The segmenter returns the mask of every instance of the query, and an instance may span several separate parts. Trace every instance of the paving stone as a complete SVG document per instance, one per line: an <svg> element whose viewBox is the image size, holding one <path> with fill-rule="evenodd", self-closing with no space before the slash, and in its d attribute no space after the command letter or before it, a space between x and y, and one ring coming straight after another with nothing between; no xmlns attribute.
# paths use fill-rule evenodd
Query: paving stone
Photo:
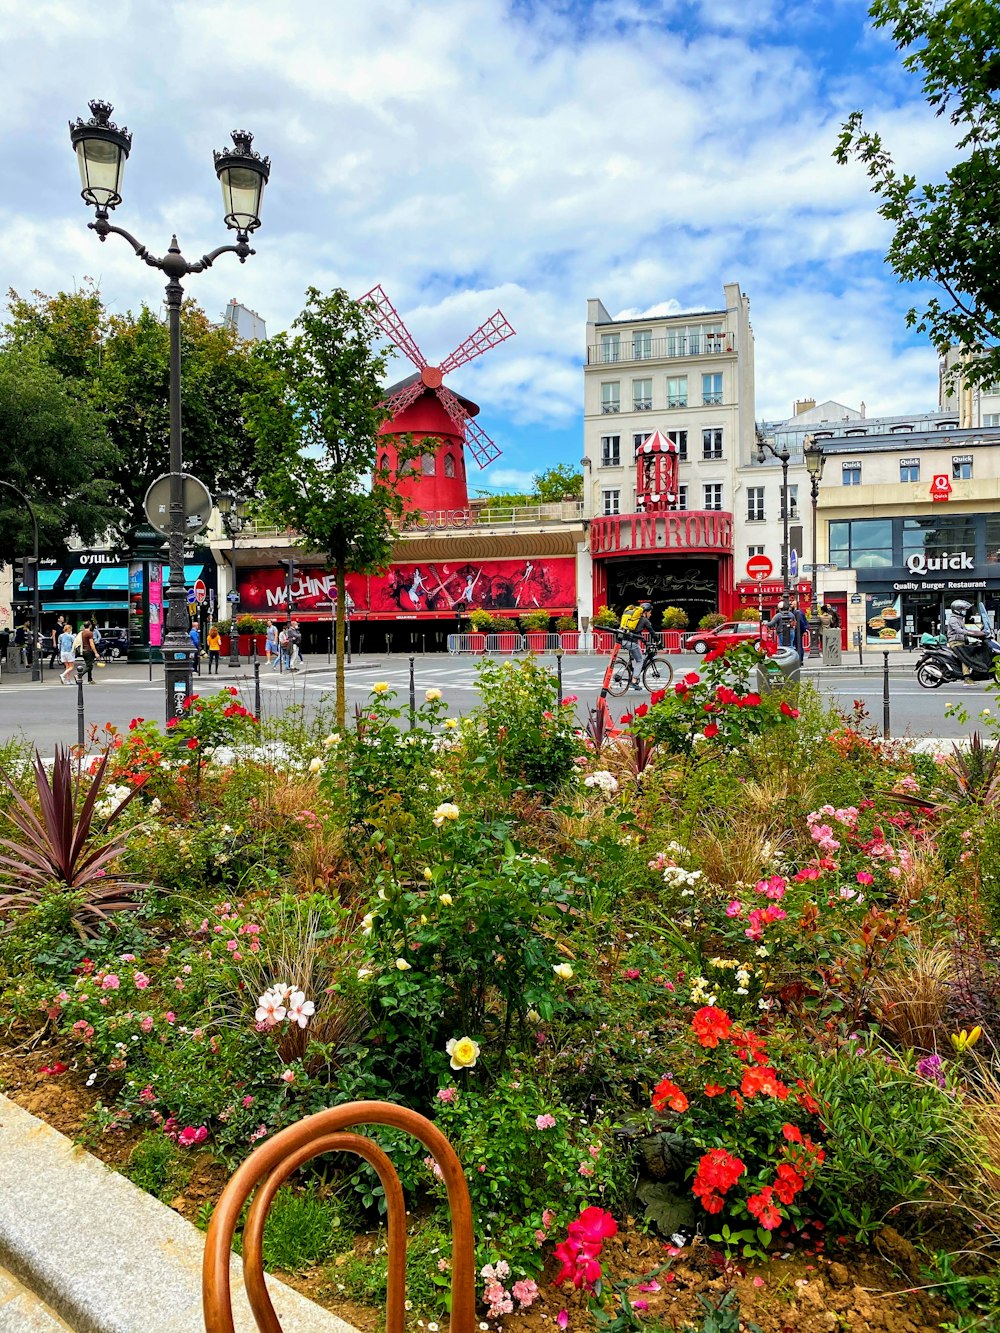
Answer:
<svg viewBox="0 0 1000 1333"><path fill-rule="evenodd" d="M9 1273L0 1268L0 1333L72 1333L70 1327Z"/></svg>
<svg viewBox="0 0 1000 1333"><path fill-rule="evenodd" d="M79 1333L203 1333L200 1272L205 1238L197 1228L20 1107L0 1095L0 1264ZM268 1286L284 1333L355 1333L350 1325L271 1278ZM257 1333L243 1289L240 1262L233 1260L234 1322L239 1333Z"/></svg>

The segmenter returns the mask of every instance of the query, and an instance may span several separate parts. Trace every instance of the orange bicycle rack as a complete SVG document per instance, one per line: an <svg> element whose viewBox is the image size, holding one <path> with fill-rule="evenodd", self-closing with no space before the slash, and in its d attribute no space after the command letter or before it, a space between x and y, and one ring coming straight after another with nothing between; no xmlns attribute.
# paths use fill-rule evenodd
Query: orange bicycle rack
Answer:
<svg viewBox="0 0 1000 1333"><path fill-rule="evenodd" d="M370 1101L351 1103L321 1111L281 1131L254 1151L228 1182L213 1213L207 1236L202 1273L203 1306L206 1333L235 1333L230 1282L230 1257L235 1231L245 1203L256 1189L243 1231L243 1279L254 1318L261 1333L283 1333L264 1283L262 1248L264 1227L277 1190L300 1165L329 1151L352 1151L374 1167L384 1188L388 1214L388 1280L385 1333L405 1333L406 1215L402 1189L392 1161L372 1139L349 1131L362 1126L382 1125L400 1129L418 1139L438 1162L447 1191L453 1231L451 1328L454 1333L471 1333L475 1326L475 1263L471 1206L465 1177L455 1151L436 1125L416 1112L390 1103Z"/></svg>

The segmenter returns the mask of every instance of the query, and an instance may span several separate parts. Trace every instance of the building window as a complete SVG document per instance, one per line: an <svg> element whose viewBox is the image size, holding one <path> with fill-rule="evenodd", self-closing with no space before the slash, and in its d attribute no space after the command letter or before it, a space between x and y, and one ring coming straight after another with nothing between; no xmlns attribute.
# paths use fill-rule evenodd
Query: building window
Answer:
<svg viewBox="0 0 1000 1333"><path fill-rule="evenodd" d="M914 430L912 424L900 424L891 427L890 433L910 433Z"/></svg>
<svg viewBox="0 0 1000 1333"><path fill-rule="evenodd" d="M667 408L686 408L688 404L688 388L686 376L667 378Z"/></svg>
<svg viewBox="0 0 1000 1333"><path fill-rule="evenodd" d="M893 565L892 546L892 519L862 519L856 520L829 522L829 559L839 569L889 568Z"/></svg>
<svg viewBox="0 0 1000 1333"><path fill-rule="evenodd" d="M976 549L976 524L973 516L951 515L937 515L932 518L906 518L902 520L902 560L904 564L909 557L916 554L931 557L964 552L974 557ZM986 522L986 549L995 544L996 534L992 519L988 516Z"/></svg>
<svg viewBox="0 0 1000 1333"><path fill-rule="evenodd" d="M721 405L723 401L722 373L702 374L702 397L703 405Z"/></svg>
<svg viewBox="0 0 1000 1333"><path fill-rule="evenodd" d="M632 381L633 401L633 409L639 411L652 410L652 379L642 379Z"/></svg>
<svg viewBox="0 0 1000 1333"><path fill-rule="evenodd" d="M620 452L620 436L616 435L601 436L601 467L617 467L621 465Z"/></svg>
<svg viewBox="0 0 1000 1333"><path fill-rule="evenodd" d="M799 518L798 509L798 488L797 484L789 484L787 487L788 505L788 517L790 521L795 521ZM779 516L783 521L785 517L785 497L783 492L779 509Z"/></svg>
<svg viewBox="0 0 1000 1333"><path fill-rule="evenodd" d="M754 522L764 521L765 517L764 501L765 487L748 487L747 492L747 521Z"/></svg>
<svg viewBox="0 0 1000 1333"><path fill-rule="evenodd" d="M972 479L973 473L973 465L971 457L961 456L963 457L953 457L952 462L952 478L958 480L968 480Z"/></svg>
<svg viewBox="0 0 1000 1333"><path fill-rule="evenodd" d="M620 333L615 333L601 334L601 361L605 363L619 362L620 358Z"/></svg>
<svg viewBox="0 0 1000 1333"><path fill-rule="evenodd" d="M867 435L867 428L854 428L845 430L845 436L863 436Z"/></svg>
<svg viewBox="0 0 1000 1333"><path fill-rule="evenodd" d="M987 413L983 415L982 423L984 427L1000 427L1000 413Z"/></svg>
<svg viewBox="0 0 1000 1333"><path fill-rule="evenodd" d="M620 413L620 382L608 382L601 385L601 410L603 414Z"/></svg>
<svg viewBox="0 0 1000 1333"><path fill-rule="evenodd" d="M958 428L958 421L945 421L938 423L936 429L940 431L947 430L953 430Z"/></svg>
<svg viewBox="0 0 1000 1333"><path fill-rule="evenodd" d="M421 460L421 471L424 476L436 476L436 463L435 456L430 453L423 453Z"/></svg>
<svg viewBox="0 0 1000 1333"><path fill-rule="evenodd" d="M455 478L455 462L453 454L449 452L445 455L443 463L443 473L445 478Z"/></svg>
<svg viewBox="0 0 1000 1333"><path fill-rule="evenodd" d="M606 489L601 491L602 507L602 513L605 517L620 514L620 489Z"/></svg>
<svg viewBox="0 0 1000 1333"><path fill-rule="evenodd" d="M861 463L851 463L849 464L844 464L842 470L842 484L845 486L861 486Z"/></svg>
<svg viewBox="0 0 1000 1333"><path fill-rule="evenodd" d="M377 471L382 472L387 472L389 468L389 455L384 452L379 455L377 466Z"/></svg>
<svg viewBox="0 0 1000 1333"><path fill-rule="evenodd" d="M919 482L919 460L907 459L900 461L900 483Z"/></svg>
<svg viewBox="0 0 1000 1333"><path fill-rule="evenodd" d="M652 339L650 330L634 331L633 338L633 354L635 359L648 359L651 355L651 343Z"/></svg>
<svg viewBox="0 0 1000 1333"><path fill-rule="evenodd" d="M747 548L747 553L748 559L758 556L765 556L765 549L764 545L749 545Z"/></svg>
<svg viewBox="0 0 1000 1333"><path fill-rule="evenodd" d="M688 461L688 434L687 430L675 430L666 432L668 440L672 442L676 447L679 461Z"/></svg>
<svg viewBox="0 0 1000 1333"><path fill-rule="evenodd" d="M722 511L722 497L723 487L721 483L712 483L703 485L704 499L704 510Z"/></svg>
<svg viewBox="0 0 1000 1333"><path fill-rule="evenodd" d="M703 459L721 459L723 455L723 428L711 428L703 430Z"/></svg>
<svg viewBox="0 0 1000 1333"><path fill-rule="evenodd" d="M682 510L686 511L688 508L688 484L682 484L678 486L678 495L677 506L678 510Z"/></svg>

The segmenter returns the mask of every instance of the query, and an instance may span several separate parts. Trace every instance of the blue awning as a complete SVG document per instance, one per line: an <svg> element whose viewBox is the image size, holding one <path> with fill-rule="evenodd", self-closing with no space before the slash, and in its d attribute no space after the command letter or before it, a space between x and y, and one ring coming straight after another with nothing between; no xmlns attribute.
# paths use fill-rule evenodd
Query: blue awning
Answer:
<svg viewBox="0 0 1000 1333"><path fill-rule="evenodd" d="M63 586L65 591L79 589L88 570L84 568L79 568L71 571Z"/></svg>
<svg viewBox="0 0 1000 1333"><path fill-rule="evenodd" d="M60 576L61 571L57 569L38 569L38 586L40 591L50 590L54 587ZM23 592L29 592L30 590L23 582L19 586L19 590Z"/></svg>
<svg viewBox="0 0 1000 1333"><path fill-rule="evenodd" d="M86 601L46 601L43 609L47 613L53 611L71 611L80 616L85 616L97 611L128 611L128 603L126 598L115 601L108 600Z"/></svg>
<svg viewBox="0 0 1000 1333"><path fill-rule="evenodd" d="M106 567L99 570L92 584L93 589L106 591L119 590L127 591L129 586L129 572L127 567Z"/></svg>

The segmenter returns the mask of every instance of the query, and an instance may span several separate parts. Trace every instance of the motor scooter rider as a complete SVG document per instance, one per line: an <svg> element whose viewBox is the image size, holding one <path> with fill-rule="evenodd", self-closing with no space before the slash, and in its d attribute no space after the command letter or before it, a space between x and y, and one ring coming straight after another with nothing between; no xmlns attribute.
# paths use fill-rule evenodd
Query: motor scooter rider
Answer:
<svg viewBox="0 0 1000 1333"><path fill-rule="evenodd" d="M992 649L989 643L990 635L984 627L966 624L966 616L973 606L965 599L956 599L951 605L947 614L945 627L948 645L953 648L961 664L964 683L972 685L971 673L973 664L988 671L987 655L992 658ZM969 644L969 640L976 640L982 652L976 653L975 648ZM974 662L967 661L963 649L970 650Z"/></svg>

